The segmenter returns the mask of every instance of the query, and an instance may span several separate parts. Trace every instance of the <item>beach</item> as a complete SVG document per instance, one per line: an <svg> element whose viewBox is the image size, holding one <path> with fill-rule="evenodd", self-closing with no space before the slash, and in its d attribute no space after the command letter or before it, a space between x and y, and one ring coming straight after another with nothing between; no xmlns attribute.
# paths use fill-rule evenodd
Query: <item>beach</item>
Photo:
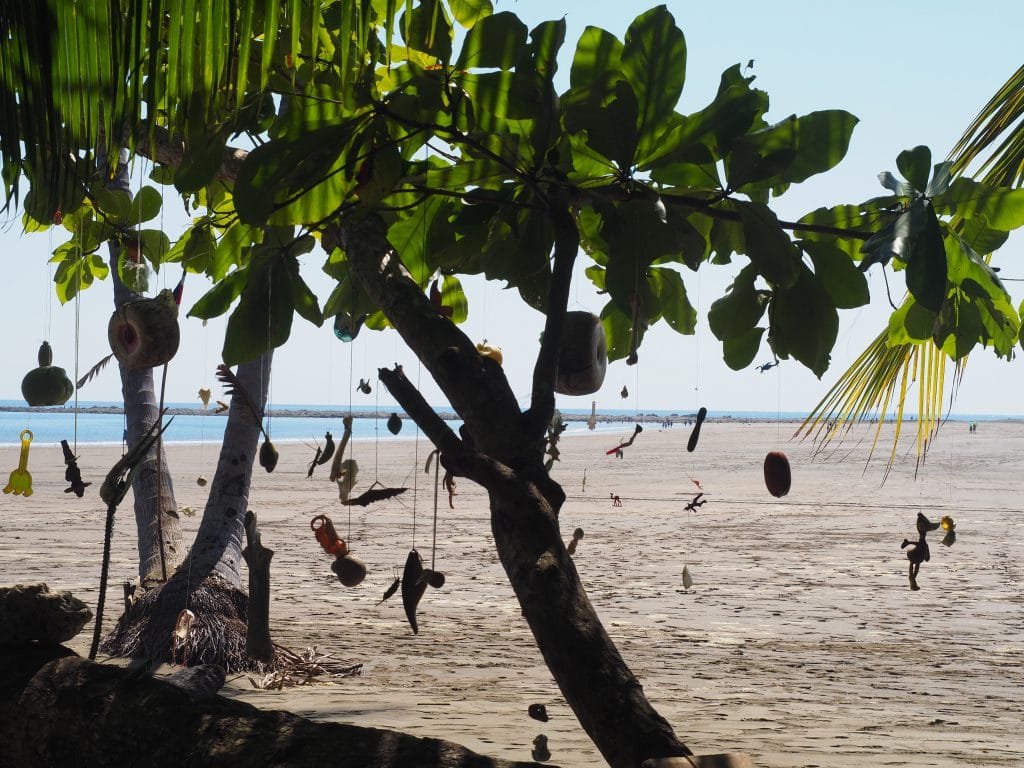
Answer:
<svg viewBox="0 0 1024 768"><path fill-rule="evenodd" d="M605 454L634 430L564 436L553 472L568 496L559 519L566 540L577 526L586 531L574 557L583 582L606 628L656 708L695 753L745 751L761 768L896 766L1024 766L1024 526L1019 499L1024 467L1024 422L985 422L973 433L963 421L944 425L916 479L913 445L901 446L894 469L882 486L892 427L885 424L874 460L866 463L873 427L859 428L840 446L817 452L812 442L790 441L796 423L706 422L696 452L686 453L688 427L648 424L620 459ZM462 479L451 510L442 488L434 526L434 475L422 471L430 444L411 440L353 443L363 489L373 482L411 488L400 497L366 508L342 507L324 466L306 478L312 451L299 442L282 444L279 468L271 475L256 467L250 501L267 547L273 548L271 626L274 641L299 652L312 645L333 657L364 665L360 676L276 691L254 689L247 675L232 676L223 693L264 708L448 739L490 756L529 760L533 738L545 733L555 766L598 766L600 757L566 705L540 657L493 548L486 493ZM33 496L0 495L0 585L45 581L96 606L105 511L96 489L120 453L117 447L81 447L79 465L90 486L83 500L65 492L60 446L41 445L30 451ZM181 517L185 544L191 543L208 490L195 479L214 475L217 445L167 447L179 507L197 511ZM420 605L418 636L406 623L399 596L378 604L412 547L447 577L443 589L429 589ZM312 516L327 514L370 573L357 589L340 585L309 529ZM127 500L116 518L105 623L111 628L121 607L121 582L136 576L135 521ZM931 560L921 565L919 592L909 590L903 538L914 539L916 514L954 517L958 541L942 547L942 530L930 534ZM793 470L792 491L780 500L767 494L762 473L764 455L785 450ZM17 447L0 447L0 483L18 463ZM529 704L544 703L552 720L543 724L526 716ZM85 655L92 624L68 645ZM688 512L684 506L701 490L706 503ZM694 582L686 591L680 577L685 564Z"/></svg>

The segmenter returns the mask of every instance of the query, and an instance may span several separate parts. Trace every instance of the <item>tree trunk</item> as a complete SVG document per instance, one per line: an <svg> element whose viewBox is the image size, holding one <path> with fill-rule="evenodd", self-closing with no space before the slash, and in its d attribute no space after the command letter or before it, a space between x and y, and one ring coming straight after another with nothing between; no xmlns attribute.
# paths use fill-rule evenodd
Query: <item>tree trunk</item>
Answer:
<svg viewBox="0 0 1024 768"><path fill-rule="evenodd" d="M249 657L264 663L270 663L274 657L274 649L269 627L270 580L270 566L274 551L263 546L256 515L250 511L246 513L245 527L247 546L241 551L249 571L249 598L247 616L246 652Z"/></svg>
<svg viewBox="0 0 1024 768"><path fill-rule="evenodd" d="M139 584L145 590L164 582L181 560L181 538L180 521L171 478L166 462L161 440L157 440L138 467L132 483L139 555ZM126 424L126 441L129 447L139 441L159 418L158 396L155 392L152 369L131 371L119 364ZM120 278L118 266L121 255L121 247L111 241L109 249L115 309L143 297L129 289ZM127 164L121 163L109 188L130 194Z"/></svg>
<svg viewBox="0 0 1024 768"><path fill-rule="evenodd" d="M223 768L263 765L304 767L318 765L358 768L525 768L536 764L490 759L451 742L410 736L397 732L332 723L317 723L286 712L261 710L251 705L213 695L198 695L156 678L134 678L121 667L91 663L75 656L46 663L28 682L0 677L0 707L7 701L16 702L0 723L0 768L145 765L154 768L179 768L184 765L219 766ZM18 651L0 648L0 669L5 659Z"/></svg>

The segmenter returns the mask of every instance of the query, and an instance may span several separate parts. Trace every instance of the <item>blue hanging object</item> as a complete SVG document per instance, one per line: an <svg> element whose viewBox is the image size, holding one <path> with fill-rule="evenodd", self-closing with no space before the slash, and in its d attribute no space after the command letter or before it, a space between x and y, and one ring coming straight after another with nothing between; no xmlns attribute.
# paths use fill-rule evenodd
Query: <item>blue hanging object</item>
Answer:
<svg viewBox="0 0 1024 768"><path fill-rule="evenodd" d="M338 339L344 342L350 342L355 339L368 315L365 314L354 320L351 315L343 312L335 316L334 329L334 333Z"/></svg>

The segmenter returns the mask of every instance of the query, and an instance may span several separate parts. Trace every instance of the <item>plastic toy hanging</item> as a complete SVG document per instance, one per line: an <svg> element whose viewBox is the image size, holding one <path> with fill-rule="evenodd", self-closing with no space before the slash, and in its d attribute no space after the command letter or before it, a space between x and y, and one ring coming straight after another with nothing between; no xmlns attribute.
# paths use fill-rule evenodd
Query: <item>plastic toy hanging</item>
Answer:
<svg viewBox="0 0 1024 768"><path fill-rule="evenodd" d="M367 571L365 564L359 559L352 555L344 539L339 537L330 518L325 515L319 515L312 518L310 525L317 541L326 553L335 557L335 561L330 567L343 585L350 587L358 586L365 578Z"/></svg>
<svg viewBox="0 0 1024 768"><path fill-rule="evenodd" d="M33 439L33 434L30 430L26 429L20 433L20 440L21 444L18 467L10 473L8 483L3 489L3 493L7 494L20 495L27 497L33 495L32 478L27 468L30 445Z"/></svg>
<svg viewBox="0 0 1024 768"><path fill-rule="evenodd" d="M74 454L67 440L62 440L61 444L64 460L66 466L65 473L65 480L71 485L63 491L66 493L75 493L76 497L83 498L85 489L92 483L83 482L81 472L77 464L77 458Z"/></svg>
<svg viewBox="0 0 1024 768"><path fill-rule="evenodd" d="M928 532L942 528L946 533L941 543L946 546L952 546L956 541L955 522L951 516L943 516L939 522L931 522L923 513L917 513L916 526L918 537L916 543L905 538L901 545L901 549L905 549L909 565L908 570L910 589L917 592L920 588L917 579L921 564L930 560L930 549L926 539Z"/></svg>

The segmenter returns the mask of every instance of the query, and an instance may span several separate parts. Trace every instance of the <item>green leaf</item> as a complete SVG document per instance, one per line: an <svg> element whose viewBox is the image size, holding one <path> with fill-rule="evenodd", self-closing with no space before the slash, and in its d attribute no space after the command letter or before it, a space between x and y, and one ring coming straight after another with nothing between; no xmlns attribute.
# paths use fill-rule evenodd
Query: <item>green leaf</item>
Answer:
<svg viewBox="0 0 1024 768"><path fill-rule="evenodd" d="M471 28L482 20L486 19L493 11L491 0L449 0L449 6L453 17L462 27Z"/></svg>
<svg viewBox="0 0 1024 768"><path fill-rule="evenodd" d="M598 27L588 26L580 37L574 55L570 71L570 88L585 87L601 79L609 72L618 73L618 77L622 77L621 70L621 60L624 46L614 35Z"/></svg>
<svg viewBox="0 0 1024 768"><path fill-rule="evenodd" d="M882 214L878 211L867 207L855 205L838 205L830 208L819 208L801 217L797 223L814 226L829 227L846 230L870 231L875 229ZM831 243L853 259L859 259L861 242L853 238L838 238L835 234L819 233L798 229L796 232L804 242L811 241L821 241Z"/></svg>
<svg viewBox="0 0 1024 768"><path fill-rule="evenodd" d="M935 312L926 309L916 302L912 297L908 297L899 308L893 311L888 319L887 333L888 343L890 347L908 344L918 344L932 337L937 316Z"/></svg>
<svg viewBox="0 0 1024 768"><path fill-rule="evenodd" d="M737 336L729 338L723 341L723 359L731 370L742 370L752 363L758 352L765 329L761 327L754 327Z"/></svg>
<svg viewBox="0 0 1024 768"><path fill-rule="evenodd" d="M870 299L867 281L864 275L854 264L848 254L832 243L826 242L804 241L800 244L811 258L815 273L823 285L837 308L848 309L866 305Z"/></svg>
<svg viewBox="0 0 1024 768"><path fill-rule="evenodd" d="M474 68L492 68L508 70L514 66L525 51L527 38L527 26L512 12L502 12L485 18L477 22L467 33L458 59L455 65L457 69L464 70Z"/></svg>
<svg viewBox="0 0 1024 768"><path fill-rule="evenodd" d="M616 162L620 170L626 171L632 166L637 143L638 102L632 88L616 70L602 73L596 80L572 89L562 98L564 127L571 134L587 133L587 145L601 155Z"/></svg>
<svg viewBox="0 0 1024 768"><path fill-rule="evenodd" d="M621 68L632 88L638 104L637 137L640 156L647 154L650 148L656 145L668 118L673 114L683 89L686 69L686 47L683 34L676 25L671 13L662 4L637 17L627 30L621 55Z"/></svg>
<svg viewBox="0 0 1024 768"><path fill-rule="evenodd" d="M464 323L468 317L468 301L460 281L455 275L444 275L441 285L441 300L443 305L452 308L453 312L449 319L456 324Z"/></svg>
<svg viewBox="0 0 1024 768"><path fill-rule="evenodd" d="M708 312L708 323L713 334L722 341L742 336L756 325L763 315L767 306L768 292L755 289L756 268L751 264L741 270L724 296L714 301Z"/></svg>
<svg viewBox="0 0 1024 768"><path fill-rule="evenodd" d="M897 166L899 170L916 191L923 194L927 187L931 162L931 153L929 148L925 146L917 146L912 149L903 151L897 156Z"/></svg>
<svg viewBox="0 0 1024 768"><path fill-rule="evenodd" d="M318 300L301 276L297 259L286 256L283 266L290 282L292 303L296 312L305 319L318 327L322 325L324 318L319 306Z"/></svg>
<svg viewBox="0 0 1024 768"><path fill-rule="evenodd" d="M162 204L162 194L152 186L143 186L131 201L129 217L126 223L130 225L137 225L153 219L159 215Z"/></svg>
<svg viewBox="0 0 1024 768"><path fill-rule="evenodd" d="M774 287L789 287L796 281L801 260L799 251L786 232L782 230L774 213L766 205L751 203L737 203L737 208L742 222L746 252L760 274Z"/></svg>
<svg viewBox="0 0 1024 768"><path fill-rule="evenodd" d="M622 311L616 304L610 302L605 305L600 314L603 328L605 333L608 357L609 363L627 357L631 351L632 337L632 320L630 316Z"/></svg>
<svg viewBox="0 0 1024 768"><path fill-rule="evenodd" d="M228 320L222 354L225 364L232 365L254 359L268 349L280 346L288 339L294 315L293 293L290 289L287 274L287 267L272 250L250 269L250 276L241 293L238 305Z"/></svg>
<svg viewBox="0 0 1024 768"><path fill-rule="evenodd" d="M661 268L651 268L650 273L650 281L655 284L653 289L657 296L659 301L661 313L668 325L680 334L693 335L695 331L697 319L697 312L689 300L684 283L680 274L673 270Z"/></svg>
<svg viewBox="0 0 1024 768"><path fill-rule="evenodd" d="M244 268L233 272L217 283L193 305L186 315L190 317L194 317L205 320L223 315L240 295L248 280L248 270Z"/></svg>
<svg viewBox="0 0 1024 768"><path fill-rule="evenodd" d="M939 311L947 296L947 262L943 236L933 208L926 204L923 232L912 243L912 252L906 270L906 281L908 290L921 305L933 311Z"/></svg>
<svg viewBox="0 0 1024 768"><path fill-rule="evenodd" d="M182 256L182 264L184 268L190 271L202 274L207 273L211 270L214 255L217 245L209 226L197 226L192 229L186 242Z"/></svg>
<svg viewBox="0 0 1024 768"><path fill-rule="evenodd" d="M982 221L991 229L1009 231L1024 225L1024 189L1009 189L1001 187L995 187L959 176L952 184L947 192L934 198L933 203L940 212L951 214L955 213L968 220L977 219Z"/></svg>
<svg viewBox="0 0 1024 768"><path fill-rule="evenodd" d="M423 52L445 64L450 63L452 50L453 31L443 3L438 0L420 0L419 4L403 15L400 21L400 27L406 43L413 50Z"/></svg>
<svg viewBox="0 0 1024 768"><path fill-rule="evenodd" d="M837 311L827 291L815 274L801 263L797 280L791 286L777 289L772 297L769 312L770 322L769 341L776 355L783 359L792 357L807 367L820 378L829 367L830 353L837 337L839 324Z"/></svg>
<svg viewBox="0 0 1024 768"><path fill-rule="evenodd" d="M161 230L153 229L144 229L137 232L142 256L154 265L154 269L158 270L171 249L169 237Z"/></svg>

